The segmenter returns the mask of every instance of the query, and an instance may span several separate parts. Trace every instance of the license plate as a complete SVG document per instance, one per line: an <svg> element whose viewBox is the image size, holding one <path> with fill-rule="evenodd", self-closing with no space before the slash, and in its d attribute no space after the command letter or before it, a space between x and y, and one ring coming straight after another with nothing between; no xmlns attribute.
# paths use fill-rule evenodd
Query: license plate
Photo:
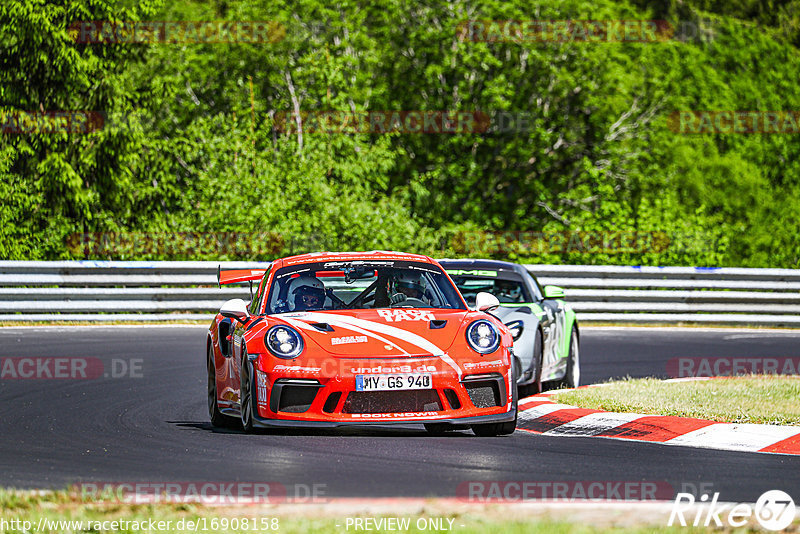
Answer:
<svg viewBox="0 0 800 534"><path fill-rule="evenodd" d="M372 391L405 390L432 389L432 383L431 374L427 373L410 373L406 374L359 375L356 375L356 391Z"/></svg>

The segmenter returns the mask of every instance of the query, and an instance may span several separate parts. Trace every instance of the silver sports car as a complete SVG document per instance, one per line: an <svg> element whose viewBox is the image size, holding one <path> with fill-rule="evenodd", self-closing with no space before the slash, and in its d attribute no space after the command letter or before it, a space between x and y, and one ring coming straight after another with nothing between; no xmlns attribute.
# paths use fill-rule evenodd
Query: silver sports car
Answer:
<svg viewBox="0 0 800 534"><path fill-rule="evenodd" d="M543 382L547 388L576 387L580 382L579 333L575 312L564 302L564 290L556 286L541 287L536 278L519 264L490 260L439 260L460 290L468 305L474 306L477 294L481 292L489 292L498 299L500 306L490 311L508 326L514 338L515 370L521 396L543 391Z"/></svg>

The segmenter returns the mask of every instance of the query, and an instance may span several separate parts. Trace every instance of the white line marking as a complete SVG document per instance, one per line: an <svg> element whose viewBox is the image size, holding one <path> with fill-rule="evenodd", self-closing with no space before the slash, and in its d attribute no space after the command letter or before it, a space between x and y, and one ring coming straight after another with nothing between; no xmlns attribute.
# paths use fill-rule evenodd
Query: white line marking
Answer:
<svg viewBox="0 0 800 534"><path fill-rule="evenodd" d="M644 414L624 413L599 412L590 414L555 428L542 434L547 435L584 436L593 436L643 417Z"/></svg>
<svg viewBox="0 0 800 534"><path fill-rule="evenodd" d="M728 335L723 337L723 340L753 339L763 339L766 333L762 334L742 334ZM800 332L774 332L767 334L771 337L800 337Z"/></svg>
<svg viewBox="0 0 800 534"><path fill-rule="evenodd" d="M800 433L800 428L794 427L785 427L755 424L742 424L718 423L672 438L664 443L671 445L681 445L695 447L739 451L758 451L766 447Z"/></svg>
<svg viewBox="0 0 800 534"><path fill-rule="evenodd" d="M575 407L563 404L548 403L536 406L532 408L523 409L519 413L519 420L533 420L559 410L568 409L574 409Z"/></svg>

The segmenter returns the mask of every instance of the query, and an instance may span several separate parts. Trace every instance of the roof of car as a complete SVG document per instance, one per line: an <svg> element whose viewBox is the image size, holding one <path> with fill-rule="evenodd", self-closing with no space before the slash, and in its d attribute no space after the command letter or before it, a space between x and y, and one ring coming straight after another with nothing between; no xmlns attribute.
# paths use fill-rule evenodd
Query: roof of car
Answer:
<svg viewBox="0 0 800 534"><path fill-rule="evenodd" d="M484 259L440 259L439 262L444 268L476 269L510 270L521 274L528 272L522 265L510 262Z"/></svg>
<svg viewBox="0 0 800 534"><path fill-rule="evenodd" d="M283 258L275 261L276 267L281 267L287 265L293 265L331 261L387 261L385 260L413 261L427 263L437 263L428 256L392 251L370 251L368 252L318 252L299 255Z"/></svg>

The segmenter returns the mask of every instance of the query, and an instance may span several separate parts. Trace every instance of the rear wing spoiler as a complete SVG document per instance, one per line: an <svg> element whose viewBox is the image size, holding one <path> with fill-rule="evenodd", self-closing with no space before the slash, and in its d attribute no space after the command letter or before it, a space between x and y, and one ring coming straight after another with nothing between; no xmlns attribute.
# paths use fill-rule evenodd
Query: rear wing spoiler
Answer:
<svg viewBox="0 0 800 534"><path fill-rule="evenodd" d="M256 269L234 270L227 270L223 271L219 265L218 268L218 283L220 286L230 284L256 281L261 279L267 271L269 269Z"/></svg>

